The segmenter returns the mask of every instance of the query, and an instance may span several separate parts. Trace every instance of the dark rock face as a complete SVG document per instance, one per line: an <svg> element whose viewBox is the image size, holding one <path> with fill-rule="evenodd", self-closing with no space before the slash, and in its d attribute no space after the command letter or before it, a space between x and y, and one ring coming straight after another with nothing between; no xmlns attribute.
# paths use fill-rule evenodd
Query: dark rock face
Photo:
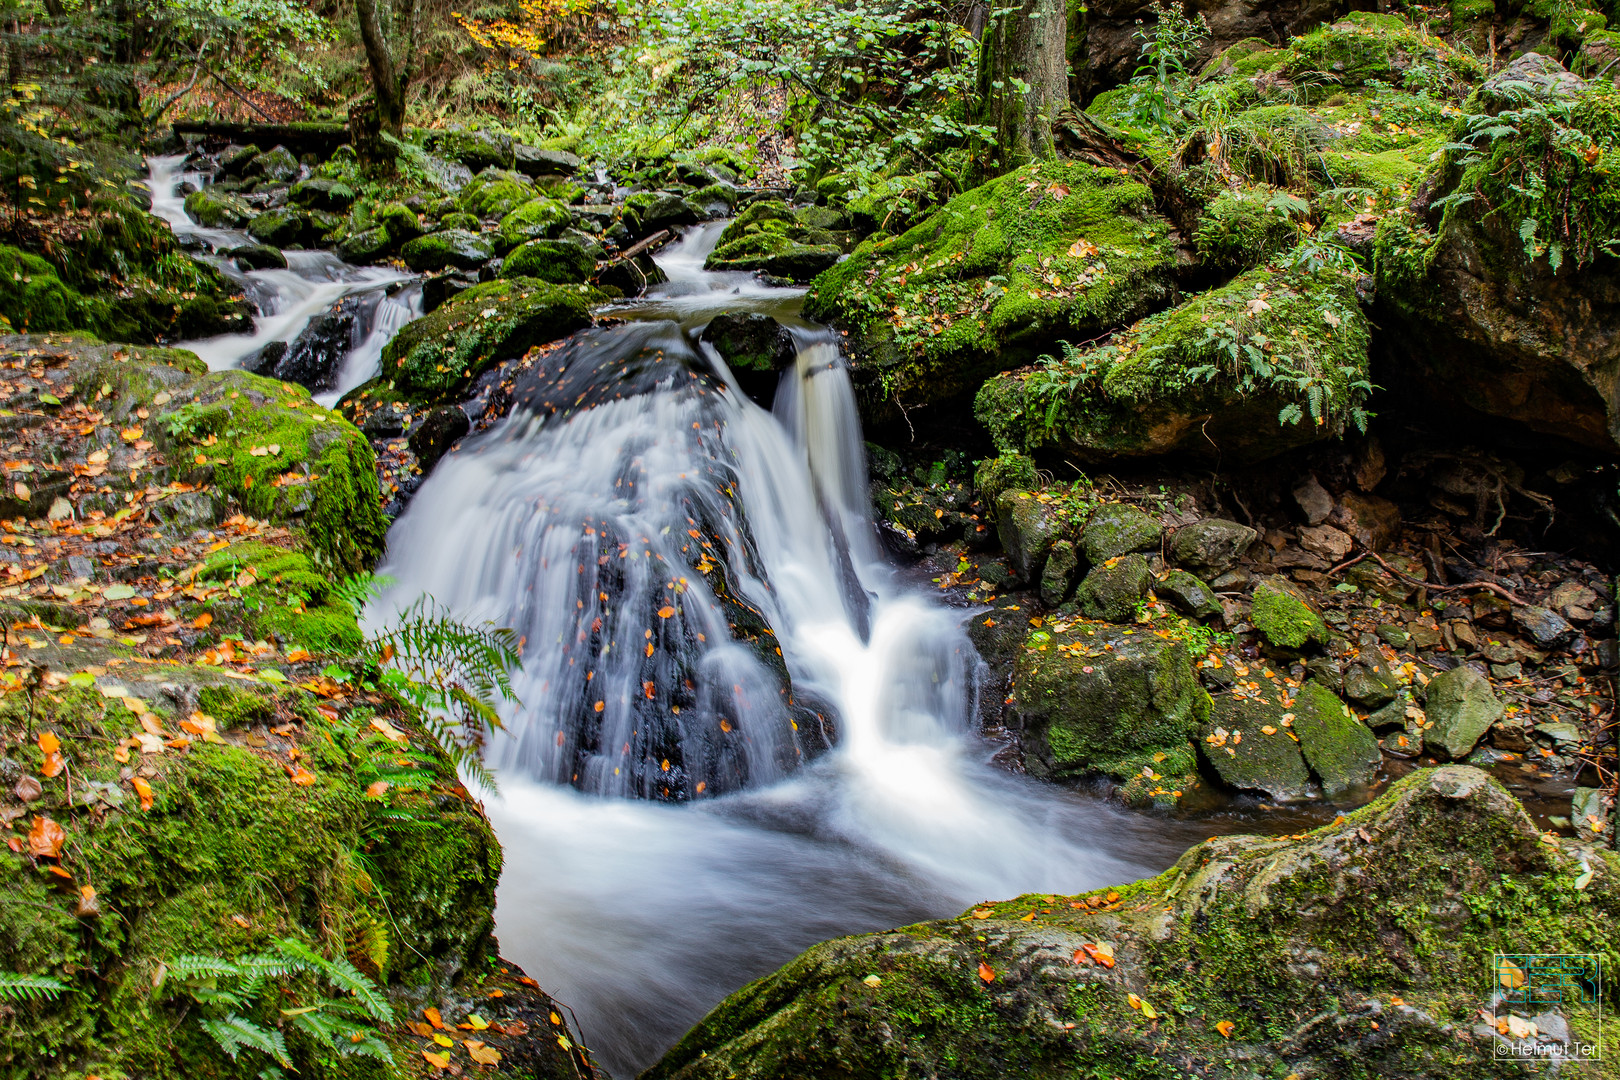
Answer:
<svg viewBox="0 0 1620 1080"><path fill-rule="evenodd" d="M456 441L468 433L471 426L468 416L459 405L446 405L432 409L410 430L409 445L424 473L430 471L440 458L449 451Z"/></svg>
<svg viewBox="0 0 1620 1080"><path fill-rule="evenodd" d="M701 340L712 345L725 361L745 393L752 399L768 408L773 399L780 372L794 363L797 350L790 332L772 317L757 313L731 313L718 316L704 329Z"/></svg>
<svg viewBox="0 0 1620 1080"><path fill-rule="evenodd" d="M236 260L237 264L244 270L285 269L288 265L285 256L275 247L264 244L253 244L240 246L229 250L227 254Z"/></svg>
<svg viewBox="0 0 1620 1080"><path fill-rule="evenodd" d="M727 999L648 1072L645 1080L785 1080L790 1077L945 1076L969 1080L1095 1076L1140 1080L1180 1075L1473 1078L1543 1075L1496 1056L1496 1028L1477 1026L1479 1009L1489 1007L1491 958L1498 948L1498 905L1515 887L1534 890L1594 868L1580 902L1538 909L1521 925L1533 940L1573 952L1598 952L1620 907L1620 860L1586 845L1546 846L1520 804L1477 768L1452 766L1415 772L1366 809L1299 838L1221 837L1199 844L1159 878L1048 903L1038 896L984 906L954 919L827 942ZM1546 1026L1589 1036L1595 1021L1567 1007ZM1087 958L1103 950L1109 964Z"/></svg>
<svg viewBox="0 0 1620 1080"><path fill-rule="evenodd" d="M363 333L364 328L381 297L381 292L345 297L326 312L314 318L292 343L277 355L271 353L268 347L242 366L253 373L296 383L315 391L331 389L345 358Z"/></svg>
<svg viewBox="0 0 1620 1080"><path fill-rule="evenodd" d="M519 144L514 147L515 166L518 171L530 176L553 175L572 176L578 171L580 160L577 156L566 151L548 150Z"/></svg>

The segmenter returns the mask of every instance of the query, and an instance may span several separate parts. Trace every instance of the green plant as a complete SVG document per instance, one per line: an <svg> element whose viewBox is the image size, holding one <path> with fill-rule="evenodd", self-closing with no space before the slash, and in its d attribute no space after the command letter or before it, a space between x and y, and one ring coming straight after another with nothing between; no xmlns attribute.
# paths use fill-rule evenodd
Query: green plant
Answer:
<svg viewBox="0 0 1620 1080"><path fill-rule="evenodd" d="M23 1002L42 1000L52 1000L64 993L71 992L71 988L65 983L52 977L36 975L0 972L0 1001Z"/></svg>
<svg viewBox="0 0 1620 1080"><path fill-rule="evenodd" d="M274 1062L260 1077L281 1077L281 1069L294 1069L294 1055L286 1040L288 1027L328 1051L343 1056L365 1056L392 1063L394 1057L374 1026L394 1024L395 1013L376 984L345 959L329 960L294 938L278 939L273 953L252 954L229 960L217 956L183 955L167 963L162 973L162 986L190 998L201 1009L196 1022L233 1061L245 1050L253 1050ZM305 989L301 994L286 983L297 976L306 976L305 986L323 984L338 995Z"/></svg>
<svg viewBox="0 0 1620 1080"><path fill-rule="evenodd" d="M1202 14L1189 18L1181 0L1168 5L1155 0L1149 8L1155 17L1153 25L1145 28L1139 19L1135 37L1141 44L1139 64L1131 81L1130 109L1137 123L1172 133L1181 126L1180 113L1190 81L1188 67L1211 32Z"/></svg>

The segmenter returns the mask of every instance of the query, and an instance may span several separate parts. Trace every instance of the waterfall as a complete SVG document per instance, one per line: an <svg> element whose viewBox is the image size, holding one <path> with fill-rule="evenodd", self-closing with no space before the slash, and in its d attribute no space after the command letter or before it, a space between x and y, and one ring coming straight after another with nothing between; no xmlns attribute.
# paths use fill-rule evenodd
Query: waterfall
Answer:
<svg viewBox="0 0 1620 1080"><path fill-rule="evenodd" d="M373 623L427 593L465 619L513 627L523 644L517 696L486 753L502 788L486 805L507 853L497 916L502 948L577 1012L585 1040L614 1075L629 1076L650 1063L721 997L820 939L954 913L985 897L1093 887L1167 865L1188 838L1175 828L994 770L970 729L977 658L961 627L969 613L926 597L885 561L867 513L863 442L847 369L831 334L793 320L801 293L699 269L717 229L701 225L659 260L670 281L639 302L614 308L632 321L578 334L516 387L512 415L442 460L393 529L384 572L396 583L367 613ZM691 336L715 313L770 309L794 326L799 348L769 413L741 395L721 359Z"/></svg>

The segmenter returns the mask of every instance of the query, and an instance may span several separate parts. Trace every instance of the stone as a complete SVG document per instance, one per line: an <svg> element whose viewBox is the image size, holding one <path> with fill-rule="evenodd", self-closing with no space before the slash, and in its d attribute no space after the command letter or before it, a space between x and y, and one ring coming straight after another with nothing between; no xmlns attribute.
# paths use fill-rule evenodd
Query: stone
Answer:
<svg viewBox="0 0 1620 1080"><path fill-rule="evenodd" d="M503 249L510 249L533 239L553 239L570 226L572 218L566 206L550 198L536 198L524 203L503 217L497 229L497 234Z"/></svg>
<svg viewBox="0 0 1620 1080"><path fill-rule="evenodd" d="M377 303L378 295L346 297L312 319L293 341L278 354L273 354L266 348L242 364L244 369L263 376L296 383L314 391L332 389L350 351L356 343L360 318L366 307Z"/></svg>
<svg viewBox="0 0 1620 1080"><path fill-rule="evenodd" d="M494 244L483 235L455 229L420 236L404 245L400 255L411 269L420 272L437 271L452 267L465 270L476 269L495 256Z"/></svg>
<svg viewBox="0 0 1620 1080"><path fill-rule="evenodd" d="M254 217L254 212L244 200L230 193L214 191L206 188L187 195L183 203L186 214L206 228L235 228L244 225Z"/></svg>
<svg viewBox="0 0 1620 1080"><path fill-rule="evenodd" d="M470 419L460 405L450 404L431 409L411 428L408 443L424 474L429 472L457 441L468 433L471 427Z"/></svg>
<svg viewBox="0 0 1620 1080"><path fill-rule="evenodd" d="M1401 526L1401 514L1394 503L1381 497L1352 492L1345 495L1333 512L1330 520L1364 549L1376 552L1386 551L1399 537Z"/></svg>
<svg viewBox="0 0 1620 1080"><path fill-rule="evenodd" d="M716 248L705 261L705 268L716 271L754 272L798 282L808 282L839 261L843 251L836 245L805 243L774 232L760 232L745 236Z"/></svg>
<svg viewBox="0 0 1620 1080"><path fill-rule="evenodd" d="M250 244L227 249L226 254L235 260L240 268L244 270L285 269L288 264L286 258L278 248L264 244Z"/></svg>
<svg viewBox="0 0 1620 1080"><path fill-rule="evenodd" d="M1082 536L1082 545L1087 561L1094 566L1127 553L1157 550L1165 530L1158 520L1132 506L1125 504L1107 504L1096 509L1087 521Z"/></svg>
<svg viewBox="0 0 1620 1080"><path fill-rule="evenodd" d="M671 192L639 192L627 197L624 206L624 217L635 222L634 231L638 237L644 237L663 229L673 229L698 222L704 216L701 208L694 206L681 195Z"/></svg>
<svg viewBox="0 0 1620 1080"><path fill-rule="evenodd" d="M1087 617L1118 623L1134 622L1140 604L1151 586L1153 575L1147 560L1139 554L1130 554L1093 567L1088 573L1076 592L1076 599Z"/></svg>
<svg viewBox="0 0 1620 1080"><path fill-rule="evenodd" d="M1019 581L1032 584L1038 582L1048 553L1061 532L1061 525L1054 512L1033 493L1028 491L1005 491L996 502L998 535L1011 567Z"/></svg>
<svg viewBox="0 0 1620 1080"><path fill-rule="evenodd" d="M573 175L579 170L580 160L578 156L566 151L545 149L519 144L514 147L515 168L526 175L532 176L549 175Z"/></svg>
<svg viewBox="0 0 1620 1080"><path fill-rule="evenodd" d="M501 263L501 277L528 277L557 284L582 283L590 280L597 263L586 251L577 245L560 240L539 239L529 241L511 251Z"/></svg>
<svg viewBox="0 0 1620 1080"><path fill-rule="evenodd" d="M1332 562L1336 562L1344 558L1354 548L1354 543L1348 534L1332 526L1325 525L1305 526L1300 531L1300 545L1307 551L1320 556Z"/></svg>
<svg viewBox="0 0 1620 1080"><path fill-rule="evenodd" d="M713 346L736 376L746 372L757 372L775 376L794 362L797 352L791 333L773 317L757 312L723 313L712 319L701 335L701 340Z"/></svg>
<svg viewBox="0 0 1620 1080"><path fill-rule="evenodd" d="M486 168L511 169L515 163L515 149L510 137L498 132L454 128L430 134L427 146L431 152L441 158L458 163L477 173Z"/></svg>
<svg viewBox="0 0 1620 1080"><path fill-rule="evenodd" d="M1570 618L1576 617L1571 614L1572 609L1585 611L1589 613L1598 606L1599 598L1596 592L1578 582L1565 582L1554 588L1547 598L1546 603L1547 607Z"/></svg>
<svg viewBox="0 0 1620 1080"><path fill-rule="evenodd" d="M1294 487L1292 494L1308 525L1315 526L1324 523L1333 511L1335 505L1332 497L1322 486L1314 474L1308 474L1305 478Z"/></svg>
<svg viewBox="0 0 1620 1080"><path fill-rule="evenodd" d="M1252 597L1251 622L1274 647L1291 650L1301 650L1311 643L1324 644L1328 637L1327 627L1313 604L1307 600L1297 587L1281 576L1273 575L1262 579L1256 586Z"/></svg>
<svg viewBox="0 0 1620 1080"><path fill-rule="evenodd" d="M1464 663L1431 679L1426 688L1425 713L1432 726L1423 731L1425 747L1443 757L1458 760L1467 756L1489 728L1504 715L1504 708L1487 679Z"/></svg>
<svg viewBox="0 0 1620 1080"><path fill-rule="evenodd" d="M353 188L339 180L325 179L307 179L294 184L287 195L290 203L303 207L333 212L345 212L358 195Z"/></svg>
<svg viewBox="0 0 1620 1080"><path fill-rule="evenodd" d="M1536 724L1533 730L1538 734L1560 746L1577 744L1582 741L1580 732L1574 724L1566 722Z"/></svg>
<svg viewBox="0 0 1620 1080"><path fill-rule="evenodd" d="M1255 530L1226 519L1207 518L1176 530L1170 541L1169 555L1172 562L1206 578L1216 577L1233 567L1248 550L1258 536Z"/></svg>
<svg viewBox="0 0 1620 1080"><path fill-rule="evenodd" d="M278 146L269 151L258 155L248 162L243 171L245 176L259 176L272 181L281 182L289 182L298 177L301 171L297 158L283 146Z"/></svg>
<svg viewBox="0 0 1620 1080"><path fill-rule="evenodd" d="M1283 723L1284 708L1265 698L1237 698L1229 694L1215 695L1210 719L1195 741L1204 760L1225 785L1241 790L1259 791L1281 802L1306 798L1311 792L1311 778L1302 751Z"/></svg>
<svg viewBox="0 0 1620 1080"><path fill-rule="evenodd" d="M1560 615L1544 607L1531 605L1513 607L1511 613L1512 622L1541 649L1555 649L1567 643L1575 634L1574 627Z"/></svg>
<svg viewBox="0 0 1620 1080"><path fill-rule="evenodd" d="M1170 569L1153 587L1154 594L1182 613L1200 621L1223 616L1224 610L1212 587L1193 574L1179 569Z"/></svg>
<svg viewBox="0 0 1620 1080"><path fill-rule="evenodd" d="M1077 773L1149 751L1184 745L1209 716L1209 698L1196 681L1185 645L1145 633L1133 633L1120 628L1074 625L1063 631L1032 633L1014 669L1014 714L1022 730L1025 765L1038 777Z"/></svg>
<svg viewBox="0 0 1620 1080"><path fill-rule="evenodd" d="M1350 665L1344 674L1343 691L1346 698L1365 709L1377 709L1395 700L1399 685L1380 661L1366 657Z"/></svg>
<svg viewBox="0 0 1620 1080"><path fill-rule="evenodd" d="M1379 744L1371 729L1353 716L1348 707L1330 689L1310 679L1300 690L1292 707L1293 717L1292 729L1299 738L1304 757L1319 780L1325 797L1335 798L1371 784L1382 762Z"/></svg>
<svg viewBox="0 0 1620 1080"><path fill-rule="evenodd" d="M1075 546L1067 539L1059 539L1052 544L1040 581L1040 595L1043 603L1050 607L1056 607L1068 597L1079 561Z"/></svg>
<svg viewBox="0 0 1620 1080"><path fill-rule="evenodd" d="M318 228L310 215L291 208L284 208L267 211L252 219L247 228L248 233L262 244L269 245L279 248L310 246L319 243L323 231Z"/></svg>
<svg viewBox="0 0 1620 1080"><path fill-rule="evenodd" d="M389 230L381 225L371 229L349 235L339 242L338 253L344 260L353 263L368 263L384 257L395 249L396 244Z"/></svg>

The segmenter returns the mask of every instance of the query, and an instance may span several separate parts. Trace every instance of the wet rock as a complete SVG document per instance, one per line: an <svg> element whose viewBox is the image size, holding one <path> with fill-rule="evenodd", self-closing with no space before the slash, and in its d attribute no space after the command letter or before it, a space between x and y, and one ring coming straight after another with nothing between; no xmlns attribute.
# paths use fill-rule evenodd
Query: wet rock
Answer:
<svg viewBox="0 0 1620 1080"><path fill-rule="evenodd" d="M456 129L432 132L427 143L428 150L441 158L461 164L476 174L486 168L511 169L515 163L515 149L510 137L497 132Z"/></svg>
<svg viewBox="0 0 1620 1080"><path fill-rule="evenodd" d="M727 313L715 317L704 330L700 339L713 345L734 372L740 369L757 372L777 373L791 364L797 354L792 336L785 327L770 316L758 313Z"/></svg>
<svg viewBox="0 0 1620 1080"><path fill-rule="evenodd" d="M1261 580L1254 590L1251 611L1251 622L1274 647L1290 650L1300 650L1313 643L1324 644L1328 637L1328 630L1316 608L1292 582L1273 574Z"/></svg>
<svg viewBox="0 0 1620 1080"><path fill-rule="evenodd" d="M673 229L698 222L704 217L703 211L677 193L661 192L640 192L627 197L624 206L624 218L634 222L634 231L637 236L647 236L662 229Z"/></svg>
<svg viewBox="0 0 1620 1080"><path fill-rule="evenodd" d="M330 389L357 337L358 320L367 307L374 307L379 297L374 294L368 297L358 296L346 297L312 320L290 345L280 355L272 356L263 350L250 362L244 363L244 368L257 374L299 384L315 391Z"/></svg>
<svg viewBox="0 0 1620 1080"><path fill-rule="evenodd" d="M267 211L252 219L247 230L254 239L277 248L302 247L318 244L324 231L320 229L309 215L290 208L281 208Z"/></svg>
<svg viewBox="0 0 1620 1080"><path fill-rule="evenodd" d="M649 286L664 282L668 279L650 256L643 254L632 259L616 258L599 267L594 280L599 286L618 290L621 295L628 297L639 296Z"/></svg>
<svg viewBox="0 0 1620 1080"><path fill-rule="evenodd" d="M224 174L231 176L241 176L251 161L261 153L260 148L254 144L245 146L230 144L216 156Z"/></svg>
<svg viewBox="0 0 1620 1080"><path fill-rule="evenodd" d="M1574 627L1561 616L1547 608L1531 605L1513 607L1511 613L1512 622L1542 649L1554 649L1566 644L1575 634Z"/></svg>
<svg viewBox="0 0 1620 1080"><path fill-rule="evenodd" d="M1325 522L1333 511L1335 505L1332 497L1322 486L1314 474L1308 474L1306 478L1296 485L1292 493L1294 499L1303 514L1308 525L1316 526Z"/></svg>
<svg viewBox="0 0 1620 1080"><path fill-rule="evenodd" d="M1572 613L1578 611L1586 613L1585 618L1592 618L1592 613L1599 605L1599 597L1593 590L1577 582L1565 582L1552 590L1547 599L1547 607L1562 614L1568 618L1580 618Z"/></svg>
<svg viewBox="0 0 1620 1080"><path fill-rule="evenodd" d="M545 149L519 144L514 147L514 163L517 170L529 176L551 175L575 175L581 163L579 157L566 151Z"/></svg>
<svg viewBox="0 0 1620 1080"><path fill-rule="evenodd" d="M255 214L247 202L232 194L206 189L185 196L184 205L185 212L200 224L208 228L236 228L246 224Z"/></svg>
<svg viewBox="0 0 1620 1080"><path fill-rule="evenodd" d="M1299 738L1304 758L1320 781L1324 796L1333 798L1369 784L1376 776L1382 760L1379 745L1372 731L1352 715L1348 707L1330 689L1311 679L1301 689L1292 707L1294 717L1292 729Z"/></svg>
<svg viewBox="0 0 1620 1080"><path fill-rule="evenodd" d="M451 267L474 271L495 256L494 245L482 235L457 229L452 229L422 236L405 244L400 255L411 269L420 272L438 271Z"/></svg>
<svg viewBox="0 0 1620 1080"><path fill-rule="evenodd" d="M1345 495L1331 516L1332 523L1350 535L1363 549L1378 552L1386 551L1399 538L1401 526L1401 513L1392 501L1379 497L1351 492Z"/></svg>
<svg viewBox="0 0 1620 1080"><path fill-rule="evenodd" d="M1485 733L1504 713L1504 708L1487 679L1465 663L1436 676L1428 683L1425 701L1425 713L1432 726L1423 732L1425 748L1444 757L1459 760L1467 756Z"/></svg>
<svg viewBox="0 0 1620 1080"><path fill-rule="evenodd" d="M250 244L229 249L226 254L233 258L243 270L284 269L288 266L286 258L278 248L265 244Z"/></svg>
<svg viewBox="0 0 1620 1080"><path fill-rule="evenodd" d="M584 283L590 279L596 267L595 259L578 245L559 240L538 239L529 241L514 249L506 256L501 265L501 277L527 277L558 284Z"/></svg>
<svg viewBox="0 0 1620 1080"><path fill-rule="evenodd" d="M1133 622L1140 604L1154 580L1147 559L1138 554L1130 554L1093 567L1088 573L1076 592L1076 600L1087 617L1119 623Z"/></svg>
<svg viewBox="0 0 1620 1080"><path fill-rule="evenodd" d="M1376 660L1365 659L1350 665L1343 677L1343 693L1350 701L1366 709L1377 709L1395 700L1399 685L1382 663Z"/></svg>
<svg viewBox="0 0 1620 1080"><path fill-rule="evenodd" d="M997 520L998 534L1012 570L1021 582L1038 583L1048 553L1062 530L1056 515L1032 493L1027 491L1006 491L997 500Z"/></svg>
<svg viewBox="0 0 1620 1080"><path fill-rule="evenodd" d="M566 206L548 197L528 200L504 216L498 226L497 233L501 246L506 249L514 248L530 240L554 238L571 225L572 218Z"/></svg>
<svg viewBox="0 0 1620 1080"><path fill-rule="evenodd" d="M1209 518L1178 529L1170 539L1169 554L1173 562L1203 577L1215 577L1230 569L1248 550L1258 535L1255 530L1226 519Z"/></svg>
<svg viewBox="0 0 1620 1080"><path fill-rule="evenodd" d="M1079 561L1074 545L1066 539L1058 539L1052 546L1040 579L1040 594L1043 603L1050 607L1056 607L1066 599L1073 585L1074 577Z"/></svg>
<svg viewBox="0 0 1620 1080"><path fill-rule="evenodd" d="M1223 609L1212 587L1196 576L1184 570L1171 569L1153 587L1154 593L1182 613L1197 619L1203 620L1223 616Z"/></svg>
<svg viewBox="0 0 1620 1080"><path fill-rule="evenodd" d="M243 175L251 177L256 176L278 182L289 182L298 177L301 171L297 158L283 146L278 146L269 151L258 155L248 162L243 170Z"/></svg>
<svg viewBox="0 0 1620 1080"><path fill-rule="evenodd" d="M1229 787L1263 793L1282 801L1306 798L1311 792L1311 777L1301 750L1283 720L1285 709L1266 698L1238 698L1226 693L1214 697L1211 717L1195 741L1206 764Z"/></svg>
<svg viewBox="0 0 1620 1080"><path fill-rule="evenodd" d="M974 476L974 489L986 505L994 507L1002 493L1011 490L1023 490L1035 488L1039 483L1039 476L1033 460L1023 454L1009 453L982 460L976 468Z"/></svg>
<svg viewBox="0 0 1620 1080"><path fill-rule="evenodd" d="M420 467L424 473L431 471L439 459L451 449L455 442L467 434L471 426L470 421L465 412L459 405L445 405L431 410L412 428L408 440L410 448L417 458Z"/></svg>
<svg viewBox="0 0 1620 1080"><path fill-rule="evenodd" d="M1023 731L1025 765L1036 775L1047 776L1104 768L1116 762L1151 750L1183 746L1209 714L1209 698L1196 681L1185 646L1150 634L1131 633L1119 628L1078 625L1063 631L1039 631L1029 637L1014 674L1014 713Z"/></svg>
<svg viewBox="0 0 1620 1080"><path fill-rule="evenodd" d="M1108 504L1098 508L1087 521L1082 537L1082 545L1087 560L1094 566L1121 555L1133 552L1158 550L1164 530L1159 521L1138 509L1125 504Z"/></svg>
<svg viewBox="0 0 1620 1080"><path fill-rule="evenodd" d="M332 212L345 212L358 196L353 189L341 181L329 179L308 179L294 184L288 194L289 202L298 206Z"/></svg>
<svg viewBox="0 0 1620 1080"><path fill-rule="evenodd" d="M431 313L454 297L479 284L476 275L458 271L451 271L427 277L423 283L423 306L424 314Z"/></svg>
<svg viewBox="0 0 1620 1080"><path fill-rule="evenodd" d="M397 245L390 231L381 225L377 227L347 236L338 245L338 254L346 261L353 263L371 263L391 253Z"/></svg>
<svg viewBox="0 0 1620 1080"><path fill-rule="evenodd" d="M1354 543L1347 533L1328 525L1306 526L1300 530L1300 547L1331 562L1336 562L1344 558L1353 549Z"/></svg>

